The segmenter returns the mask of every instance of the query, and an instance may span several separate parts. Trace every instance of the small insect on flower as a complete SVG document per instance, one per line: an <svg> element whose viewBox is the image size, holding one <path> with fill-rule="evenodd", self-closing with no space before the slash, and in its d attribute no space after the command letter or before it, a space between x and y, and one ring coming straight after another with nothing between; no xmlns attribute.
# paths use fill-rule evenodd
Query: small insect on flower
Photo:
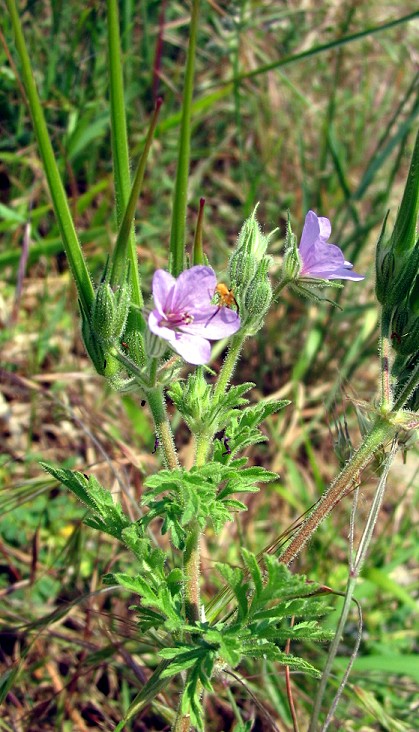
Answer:
<svg viewBox="0 0 419 732"><path fill-rule="evenodd" d="M224 283L218 283L213 294L218 296L218 301L217 308L208 320L207 325L216 316L223 307L231 308L232 304L236 306L237 313L239 316L239 307L233 293L233 290L228 288Z"/></svg>
<svg viewBox="0 0 419 732"><path fill-rule="evenodd" d="M234 295L233 290L228 288L224 283L218 283L215 289L215 294L217 294L219 298L219 306L230 307L235 304L238 314L239 312L239 307Z"/></svg>

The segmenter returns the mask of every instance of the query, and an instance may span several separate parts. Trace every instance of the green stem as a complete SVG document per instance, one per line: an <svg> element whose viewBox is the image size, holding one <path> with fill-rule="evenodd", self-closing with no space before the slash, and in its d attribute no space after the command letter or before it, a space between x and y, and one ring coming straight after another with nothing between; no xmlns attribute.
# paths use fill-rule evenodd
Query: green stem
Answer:
<svg viewBox="0 0 419 732"><path fill-rule="evenodd" d="M86 313L90 313L94 292L90 277L77 236L66 195L55 158L40 100L32 71L29 57L23 34L19 16L17 10L15 0L5 0L10 14L15 40L16 48L21 62L22 78L44 169L46 175L54 209L68 261L79 292L80 299Z"/></svg>
<svg viewBox="0 0 419 732"><path fill-rule="evenodd" d="M129 197L122 220L118 234L112 258L112 267L110 279L110 285L115 286L123 280L127 265L127 244L131 243L131 236L133 221L143 183L146 165L150 148L153 140L155 129L162 100L158 99L156 103L154 113L150 124L142 154L140 158ZM133 290L133 298L134 304L140 307L144 306L138 280L138 289L136 285ZM132 247L130 246L128 250L128 259L138 276L138 265L134 237L134 245L135 259L133 264L132 259ZM140 303L136 302L139 296Z"/></svg>
<svg viewBox="0 0 419 732"><path fill-rule="evenodd" d="M244 332L240 332L233 337L225 360L219 374L218 379L214 391L214 398L221 396L225 391L231 378L246 336Z"/></svg>
<svg viewBox="0 0 419 732"><path fill-rule="evenodd" d="M170 246L170 271L176 277L184 270L185 248L185 237L188 181L190 154L191 122L193 87L199 10L199 0L193 0L189 39L189 45L186 65L182 115L179 140L179 148L176 179L174 191Z"/></svg>
<svg viewBox="0 0 419 732"><path fill-rule="evenodd" d="M108 55L108 64L110 99L111 133L114 179L117 216L117 222L120 224L128 199L131 184L129 162L129 155L126 124L123 75L121 55L119 14L117 0L107 0Z"/></svg>
<svg viewBox="0 0 419 732"><path fill-rule="evenodd" d="M200 528L197 521L193 521L188 527L188 536L184 553L184 562L183 560L185 579L185 615L188 623L193 624L200 620L200 588L199 584L200 572Z"/></svg>
<svg viewBox="0 0 419 732"><path fill-rule="evenodd" d="M130 197L131 183L125 109L124 84L123 77L118 4L117 0L107 0L108 40L111 129L112 152L117 218L118 227L126 213ZM129 263L129 279L131 287L131 300L134 307L130 308L126 329L126 334L143 332L145 327L144 321L141 311L143 304L137 255L135 235L132 215L124 229L125 236L123 250L118 244L121 234L119 230L118 240L112 256L110 280L112 286L121 285ZM145 364L145 358L141 338L132 339L132 347L133 355L138 363Z"/></svg>
<svg viewBox="0 0 419 732"><path fill-rule="evenodd" d="M176 718L175 723L172 729L172 732L189 732L191 724L189 715L182 715L180 708L180 703L179 706Z"/></svg>
<svg viewBox="0 0 419 732"><path fill-rule="evenodd" d="M155 387L147 391L148 402L151 410L159 443L163 453L166 466L170 469L174 469L180 466L177 456L174 440L170 424L168 420L165 405L163 391L161 387Z"/></svg>
<svg viewBox="0 0 419 732"><path fill-rule="evenodd" d="M291 280L288 278L284 278L276 287L273 294L273 300L277 300L276 299L281 291L285 288L285 286L289 284Z"/></svg>
<svg viewBox="0 0 419 732"><path fill-rule="evenodd" d="M317 732L318 720L325 691L339 647L351 605L357 581L371 541L374 529L382 503L386 487L388 475L396 450L396 441L392 448L386 459L380 479L369 513L367 520L350 573L346 587L344 603L336 632L329 650L327 661L325 666L315 700L309 727L309 732ZM343 689L342 683L340 689L331 707L321 732L325 732L329 725ZM346 683L355 655L353 655L353 659L346 671L343 683Z"/></svg>
<svg viewBox="0 0 419 732"><path fill-rule="evenodd" d="M208 452L209 447L211 443L212 434L202 433L195 436L195 466L201 466L205 464Z"/></svg>
<svg viewBox="0 0 419 732"><path fill-rule="evenodd" d="M368 463L377 450L395 435L398 429L383 418L378 417L364 441L343 469L339 475L326 491L320 500L314 506L301 527L285 550L279 557L279 561L288 565L299 553L324 519L338 502L353 485L357 475Z"/></svg>
<svg viewBox="0 0 419 732"><path fill-rule="evenodd" d="M205 265L205 255L203 249L203 218L205 202L205 198L200 198L198 217L193 246L193 258L192 256L193 265Z"/></svg>
<svg viewBox="0 0 419 732"><path fill-rule="evenodd" d="M192 521L188 528L188 536L183 557L183 564L185 580L185 590L184 594L185 610L185 617L188 623L192 624L200 620L200 538L201 530L197 521ZM209 439L208 435L202 433L195 436L196 446L195 465L200 466L204 465L206 460L208 449ZM182 714L181 709L182 704L180 700L176 719L173 728L173 732L188 732L190 728L190 716ZM201 685L198 686L202 690L203 690Z"/></svg>
<svg viewBox="0 0 419 732"><path fill-rule="evenodd" d="M192 521L188 528L189 532L183 559L185 578L185 614L188 622L193 623L200 619L200 535L201 531L198 522ZM196 444L195 465L199 467L205 464L207 456L210 439L207 434L201 433L195 437Z"/></svg>

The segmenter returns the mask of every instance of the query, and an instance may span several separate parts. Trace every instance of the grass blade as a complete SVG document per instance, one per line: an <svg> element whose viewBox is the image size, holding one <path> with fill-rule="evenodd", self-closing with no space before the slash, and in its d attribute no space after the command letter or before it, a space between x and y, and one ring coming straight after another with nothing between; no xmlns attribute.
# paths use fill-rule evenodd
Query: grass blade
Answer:
<svg viewBox="0 0 419 732"><path fill-rule="evenodd" d="M59 172L33 74L20 20L14 0L6 0L12 24L15 37L16 48L20 59L22 71L22 78L37 140L47 179L56 217L58 222L64 246L73 276L79 291L80 299L85 309L89 312L94 297L93 287L90 277L76 233L67 198Z"/></svg>
<svg viewBox="0 0 419 732"><path fill-rule="evenodd" d="M198 22L199 10L199 0L193 0L188 53L186 66L181 125L179 141L179 148L176 179L174 191L170 245L170 271L176 277L184 270L187 194L190 153L192 99Z"/></svg>

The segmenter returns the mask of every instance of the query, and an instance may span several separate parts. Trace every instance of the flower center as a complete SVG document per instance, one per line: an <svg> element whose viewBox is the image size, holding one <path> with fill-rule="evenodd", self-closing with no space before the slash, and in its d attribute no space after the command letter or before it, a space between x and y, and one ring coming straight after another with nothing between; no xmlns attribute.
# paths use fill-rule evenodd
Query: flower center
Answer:
<svg viewBox="0 0 419 732"><path fill-rule="evenodd" d="M170 312L164 313L166 317L160 320L159 325L162 326L168 327L174 330L184 325L192 323L195 317L186 311Z"/></svg>

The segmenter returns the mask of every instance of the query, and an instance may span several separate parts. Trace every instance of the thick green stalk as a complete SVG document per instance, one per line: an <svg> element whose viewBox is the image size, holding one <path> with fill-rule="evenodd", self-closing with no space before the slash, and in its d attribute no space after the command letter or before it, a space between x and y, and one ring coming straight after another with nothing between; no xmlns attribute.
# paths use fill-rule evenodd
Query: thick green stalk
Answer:
<svg viewBox="0 0 419 732"><path fill-rule="evenodd" d="M331 484L322 497L314 506L299 530L294 536L289 545L279 557L279 561L287 565L298 555L320 524L338 502L353 485L357 475L368 463L378 449L395 435L398 428L382 418L378 416L368 435L338 476Z"/></svg>
<svg viewBox="0 0 419 732"><path fill-rule="evenodd" d="M108 56L109 89L110 93L111 135L115 192L118 225L120 223L127 204L131 185L129 162L129 155L126 124L123 74L121 52L119 15L117 0L107 0Z"/></svg>
<svg viewBox="0 0 419 732"><path fill-rule="evenodd" d="M189 39L189 45L186 65L182 114L179 141L179 148L176 179L174 190L170 246L170 271L176 277L183 271L185 262L185 237L188 181L189 171L192 103L195 60L199 10L199 0L193 0Z"/></svg>
<svg viewBox="0 0 419 732"><path fill-rule="evenodd" d="M195 234L193 246L193 255L192 257L193 265L205 265L205 255L203 249L203 218L205 202L205 198L200 198L198 217Z"/></svg>
<svg viewBox="0 0 419 732"><path fill-rule="evenodd" d="M117 0L108 0L107 4L108 14L108 46L110 103L112 152L116 205L116 218L119 226L128 204L131 187L127 133L125 113L124 81L122 71L118 5ZM124 251L124 273L128 261L130 270L129 275L131 286L131 296L133 304L140 308L144 305L141 289L134 229L132 225L132 216L126 235ZM111 285L121 284L122 277L119 270L115 273L115 251L112 262ZM116 274L121 277L118 281Z"/></svg>
<svg viewBox="0 0 419 732"><path fill-rule="evenodd" d="M110 94L111 138L117 217L117 224L120 225L127 208L130 196L131 184L125 110L124 85L123 78L118 5L117 0L107 0L109 75ZM113 253L111 267L111 283L114 287L122 284L128 263L129 265L129 280L131 287L131 299L134 306L130 311L127 326L127 331L140 332L144 329L144 323L141 311L143 304L137 255L135 235L132 216L129 220L122 253L120 247ZM138 346L135 355L140 362L144 361L144 355ZM120 263L123 258L122 267L114 266L116 262Z"/></svg>
<svg viewBox="0 0 419 732"><path fill-rule="evenodd" d="M376 492L370 509L365 527L359 544L355 559L352 564L347 584L344 603L336 632L330 647L327 660L316 696L309 727L309 732L316 732L322 701L344 630L351 605L357 581L372 538L374 529L382 503L386 487L388 475L397 447L395 441L391 450L387 456ZM343 688L341 683L340 691L335 699L327 716L325 724L322 728L322 732L326 730L329 725ZM345 672L344 683L349 674L353 661Z"/></svg>
<svg viewBox="0 0 419 732"><path fill-rule="evenodd" d="M22 78L44 169L46 175L54 209L67 258L78 289L80 299L86 313L90 312L94 296L94 291L90 277L76 233L67 198L55 158L38 92L32 72L30 61L24 38L15 0L5 0L10 14L15 40L16 48L21 62Z"/></svg>
<svg viewBox="0 0 419 732"><path fill-rule="evenodd" d="M127 261L131 261L130 253L132 248L130 246L133 221L144 178L145 170L149 152L152 142L160 108L162 103L160 98L156 103L154 112L147 135L143 151L138 164L133 183L120 227L113 254L111 267L110 284L114 286L121 282L126 271ZM141 292L134 288L134 292L138 292L141 299L141 305L133 298L134 302L138 307L142 307L143 304ZM138 267L136 251L135 249L135 267L138 275Z"/></svg>

